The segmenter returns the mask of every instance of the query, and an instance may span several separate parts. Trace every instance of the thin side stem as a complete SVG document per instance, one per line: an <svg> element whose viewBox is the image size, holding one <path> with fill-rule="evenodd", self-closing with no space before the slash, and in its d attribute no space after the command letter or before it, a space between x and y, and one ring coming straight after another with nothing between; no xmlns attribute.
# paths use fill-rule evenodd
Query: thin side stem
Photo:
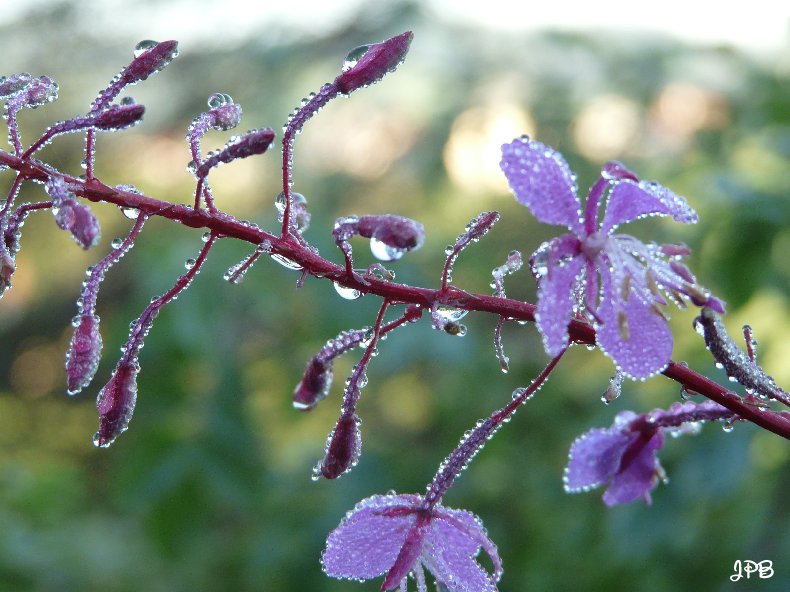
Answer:
<svg viewBox="0 0 790 592"><path fill-rule="evenodd" d="M430 510L435 506L476 454L493 435L516 411L525 402L542 386L567 350L563 350L555 357L548 364L527 388L516 391L510 403L494 413L486 420L481 423L465 437L459 445L445 460L429 486L423 502L423 509Z"/></svg>
<svg viewBox="0 0 790 592"><path fill-rule="evenodd" d="M286 125L282 141L282 168L283 190L286 198L282 224L282 237L290 235L291 201L293 150L295 137L301 130L305 123L331 100L338 96L339 92L337 85L333 82L325 84L304 106L299 109Z"/></svg>
<svg viewBox="0 0 790 592"><path fill-rule="evenodd" d="M175 284L164 294L154 299L145 309L133 326L123 356L118 364L133 364L136 360L143 341L160 309L175 298L178 294L188 286L199 271L209 252L217 239L217 235L212 233L200 252L194 264L186 273L179 277Z"/></svg>

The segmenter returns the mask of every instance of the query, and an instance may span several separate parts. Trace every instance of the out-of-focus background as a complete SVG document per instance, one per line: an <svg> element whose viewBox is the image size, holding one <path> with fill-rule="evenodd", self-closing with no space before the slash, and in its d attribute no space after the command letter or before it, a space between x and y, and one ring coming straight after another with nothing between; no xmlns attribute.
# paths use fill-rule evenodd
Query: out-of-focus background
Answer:
<svg viewBox="0 0 790 592"><path fill-rule="evenodd" d="M763 1L710 14L688 3L666 2L633 15L633 3L582 9L501 2L300 2L298 10L262 2L255 8L220 2L0 2L0 71L51 75L61 86L58 102L21 115L23 138L30 141L49 123L83 112L100 89L129 61L139 40L179 38L181 54L165 71L127 92L148 108L141 127L98 138L97 174L108 184L131 183L150 196L180 202L192 200L185 129L213 92L226 92L244 107L243 129L280 125L301 98L335 76L348 49L410 29L416 36L402 68L376 86L335 102L308 124L296 144L295 189L307 196L314 219L306 237L337 262L341 259L329 236L338 215L391 212L418 218L429 231L424 248L391 265L400 282L436 286L446 246L479 211L497 209L503 216L495 230L461 256L454 275L457 287L488 293L491 271L515 248L527 255L558 229L540 226L510 195L498 167L499 146L524 132L563 151L585 191L604 161L614 159L688 197L703 221L689 228L656 219L632 225L628 231L657 242L684 241L694 250L689 262L703 283L728 302L727 326L734 335L748 321L757 335L761 364L783 384L790 385L790 107L788 14ZM510 399L512 389L527 384L547 361L534 326L506 325L503 341L513 369L502 375L492 346L493 318L470 314L464 339L437 333L426 320L388 338L373 361L361 404L364 444L360 465L337 482L312 482L309 475L337 415L341 387L358 351L337 362L332 395L309 415L293 410L289 397L309 357L338 332L372 323L379 303L372 295L352 303L338 297L329 282L312 279L296 291L297 273L261 260L239 287L222 281L224 271L250 252L247 245L221 241L191 289L159 314L142 353L138 405L129 430L109 450L94 449L95 394L108 378L129 327L151 297L166 290L201 246L200 232L152 219L135 247L107 277L98 300L106 351L94 385L73 399L65 395L63 358L85 268L107 254L112 238L124 235L131 223L111 206L94 206L104 229L100 246L83 253L45 212L32 215L25 226L14 285L0 304L0 590L42 592L377 590L381 582L341 582L325 578L318 563L325 536L359 499L384 491L420 492L464 431ZM743 424L726 434L717 424L668 443L660 457L672 482L654 491L654 504L605 509L599 493L565 495L561 476L571 441L589 427L609 425L617 411L666 407L679 399L678 385L662 378L625 385L623 396L608 408L599 401L613 366L599 353L574 347L548 384L484 450L444 500L448 504L480 515L505 559L501 590L667 590L790 589L790 448L785 440ZM212 172L211 184L219 207L269 229L277 224L273 201L280 184L276 152ZM674 311L675 356L724 383L690 324L696 311ZM77 174L82 156L80 138L61 138L41 152L41 157ZM735 560L774 560L774 578L733 584L728 580ZM507 280L509 295L534 301L534 283L525 270ZM354 245L358 266L373 262L362 241ZM214 132L205 138L204 151L224 143L228 136ZM41 186L27 186L20 199L42 199Z"/></svg>

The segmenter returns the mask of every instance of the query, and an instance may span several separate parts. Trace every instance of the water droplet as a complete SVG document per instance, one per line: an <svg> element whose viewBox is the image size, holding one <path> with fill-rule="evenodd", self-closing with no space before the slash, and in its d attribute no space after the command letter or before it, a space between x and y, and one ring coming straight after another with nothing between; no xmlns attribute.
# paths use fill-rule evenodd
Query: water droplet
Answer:
<svg viewBox="0 0 790 592"><path fill-rule="evenodd" d="M693 329L700 335L704 337L705 333L703 324L699 316L695 318L692 324Z"/></svg>
<svg viewBox="0 0 790 592"><path fill-rule="evenodd" d="M134 105L136 102L134 98L130 96L125 96L127 97L123 97L120 101L120 104L126 106Z"/></svg>
<svg viewBox="0 0 790 592"><path fill-rule="evenodd" d="M197 162L194 160L190 160L186 166L187 172L193 175L197 173L198 166Z"/></svg>
<svg viewBox="0 0 790 592"><path fill-rule="evenodd" d="M157 46L159 42L152 40L142 40L135 46L133 54L136 59L149 50Z"/></svg>
<svg viewBox="0 0 790 592"><path fill-rule="evenodd" d="M277 254L272 254L271 258L287 269L296 270L300 270L303 268L299 264L281 255Z"/></svg>
<svg viewBox="0 0 790 592"><path fill-rule="evenodd" d="M123 207L122 210L123 215L129 219L136 220L138 217L140 212L137 208L129 207Z"/></svg>
<svg viewBox="0 0 790 592"><path fill-rule="evenodd" d="M437 305L433 312L443 320L447 322L456 322L463 318L468 314L467 310L460 309L444 305Z"/></svg>
<svg viewBox="0 0 790 592"><path fill-rule="evenodd" d="M211 236L211 232L209 231L206 232L202 234L201 240L205 243L206 243L210 240Z"/></svg>
<svg viewBox="0 0 790 592"><path fill-rule="evenodd" d="M374 237L370 239L370 249L374 257L382 261L392 261L399 260L408 251L405 249L400 249L396 247L392 247Z"/></svg>
<svg viewBox="0 0 790 592"><path fill-rule="evenodd" d="M80 325L81 321L81 316L79 315L75 315L71 320L71 325L76 328Z"/></svg>
<svg viewBox="0 0 790 592"><path fill-rule="evenodd" d="M347 55L344 60L342 67L343 72L347 71L357 65L357 64L364 56L370 49L370 45L361 45L351 50Z"/></svg>
<svg viewBox="0 0 790 592"><path fill-rule="evenodd" d="M465 325L452 322L448 322L444 327L444 331L450 335L461 337L465 336L467 332L467 329Z"/></svg>
<svg viewBox="0 0 790 592"><path fill-rule="evenodd" d="M343 298L349 300L355 300L360 298L363 294L358 290L354 288L348 288L337 282L334 282L334 286L337 293Z"/></svg>
<svg viewBox="0 0 790 592"><path fill-rule="evenodd" d="M114 249L120 249L123 244L123 239L118 237L115 238L111 240L111 247Z"/></svg>
<svg viewBox="0 0 790 592"><path fill-rule="evenodd" d="M196 262L195 258L190 258L185 261L185 269L190 270L195 266Z"/></svg>
<svg viewBox="0 0 790 592"><path fill-rule="evenodd" d="M208 103L209 108L213 109L224 105L233 103L234 102L231 96L227 94L223 93L214 93L209 96L207 103Z"/></svg>

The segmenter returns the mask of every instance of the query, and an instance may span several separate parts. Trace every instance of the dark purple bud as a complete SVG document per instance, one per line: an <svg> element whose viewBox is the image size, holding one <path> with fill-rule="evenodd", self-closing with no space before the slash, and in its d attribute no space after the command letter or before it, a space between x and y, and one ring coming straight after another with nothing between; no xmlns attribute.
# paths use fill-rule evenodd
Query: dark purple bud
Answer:
<svg viewBox="0 0 790 592"><path fill-rule="evenodd" d="M4 99L21 91L28 87L34 79L28 72L8 76L4 76L0 77L0 99Z"/></svg>
<svg viewBox="0 0 790 592"><path fill-rule="evenodd" d="M332 366L331 362L325 363L314 356L308 363L302 378L294 391L292 399L294 408L302 410L310 410L320 401L326 397L330 389L333 377Z"/></svg>
<svg viewBox="0 0 790 592"><path fill-rule="evenodd" d="M622 163L617 161L611 161L604 164L601 173L602 177L609 180L620 180L629 179L638 182L639 178Z"/></svg>
<svg viewBox="0 0 790 592"><path fill-rule="evenodd" d="M335 479L353 467L358 461L361 449L361 436L359 428L359 420L356 415L342 415L329 438L325 456L318 469L318 475L330 479Z"/></svg>
<svg viewBox="0 0 790 592"><path fill-rule="evenodd" d="M135 363L122 361L118 364L110 381L102 388L97 398L97 406L100 416L100 426L93 438L94 445L98 447L107 447L122 433L127 429L135 407L137 392L136 376L139 370Z"/></svg>
<svg viewBox="0 0 790 592"><path fill-rule="evenodd" d="M424 226L420 223L409 218L393 215L366 215L358 217L357 226L357 231L361 237L371 238L371 250L378 259L388 261L400 259L406 252L420 248L424 241L425 235Z"/></svg>
<svg viewBox="0 0 790 592"><path fill-rule="evenodd" d="M91 383L99 364L102 347L102 340L99 328L99 318L91 314L83 314L75 319L78 323L73 334L66 356L67 384L68 394L73 396Z"/></svg>
<svg viewBox="0 0 790 592"><path fill-rule="evenodd" d="M92 126L97 129L110 131L123 129L134 125L142 120L145 109L143 105L133 104L126 104L124 105L114 105L103 111L96 117Z"/></svg>
<svg viewBox="0 0 790 592"><path fill-rule="evenodd" d="M272 129L266 128L250 131L238 138L230 142L221 150L215 154L207 158L198 168L195 174L198 178L205 177L208 173L210 169L220 163L227 163L240 158L244 158L265 152L270 146L273 141L275 135Z"/></svg>
<svg viewBox="0 0 790 592"><path fill-rule="evenodd" d="M124 70L121 74L124 84L132 84L146 79L151 75L161 70L169 64L178 54L178 42L174 40L164 41L159 43L147 40L139 43L135 49L135 58Z"/></svg>
<svg viewBox="0 0 790 592"><path fill-rule="evenodd" d="M355 90L372 84L378 81L390 72L394 71L404 60L413 36L412 32L405 32L382 42L356 48L349 53L344 64L342 73L335 79L335 83L341 93L348 94Z"/></svg>
<svg viewBox="0 0 790 592"><path fill-rule="evenodd" d="M242 112L241 106L235 103L230 102L219 106L210 110L209 114L212 120L211 127L218 131L226 131L235 128L239 123L241 118Z"/></svg>
<svg viewBox="0 0 790 592"><path fill-rule="evenodd" d="M36 108L57 99L58 85L52 79L47 76L41 76L30 83L26 88L24 92L25 96L24 100L24 104L32 108Z"/></svg>
<svg viewBox="0 0 790 592"><path fill-rule="evenodd" d="M0 243L0 297L2 297L3 293L11 287L11 278L15 270L15 264L13 259L6 250L4 245Z"/></svg>
<svg viewBox="0 0 790 592"><path fill-rule="evenodd" d="M79 203L73 199L65 199L58 204L52 209L57 209L55 216L59 227L70 232L75 241L84 249L88 249L96 245L100 238L100 229L99 222L93 214L88 206Z"/></svg>

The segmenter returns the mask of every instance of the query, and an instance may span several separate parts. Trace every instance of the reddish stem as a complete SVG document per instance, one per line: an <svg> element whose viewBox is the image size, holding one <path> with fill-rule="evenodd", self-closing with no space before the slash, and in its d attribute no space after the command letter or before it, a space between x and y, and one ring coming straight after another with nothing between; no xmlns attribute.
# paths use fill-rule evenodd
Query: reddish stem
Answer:
<svg viewBox="0 0 790 592"><path fill-rule="evenodd" d="M240 221L230 215L220 211L213 212L159 200L140 194L114 189L95 179L84 180L62 174L35 160L24 160L0 149L0 163L20 172L24 178L45 181L50 175L58 175L64 178L76 194L91 201L111 203L124 208L136 208L148 216L157 216L176 221L188 227L209 229L216 237L231 237L256 245L268 240L272 245L271 252L282 256L298 264L309 274L338 282L345 287L380 296L393 304L399 303L414 304L429 308L436 302L465 310L484 312L517 320L535 322L535 305L513 299L464 292L448 286L446 291L406 285L374 278L363 279L346 273L345 266L338 265L325 259L287 235L277 236ZM790 440L790 417L770 411L756 408L734 393L702 375L674 361L662 373L690 390L712 399L745 419ZM570 339L574 342L589 345L595 345L595 331L591 325L579 319L572 319L569 326Z"/></svg>

